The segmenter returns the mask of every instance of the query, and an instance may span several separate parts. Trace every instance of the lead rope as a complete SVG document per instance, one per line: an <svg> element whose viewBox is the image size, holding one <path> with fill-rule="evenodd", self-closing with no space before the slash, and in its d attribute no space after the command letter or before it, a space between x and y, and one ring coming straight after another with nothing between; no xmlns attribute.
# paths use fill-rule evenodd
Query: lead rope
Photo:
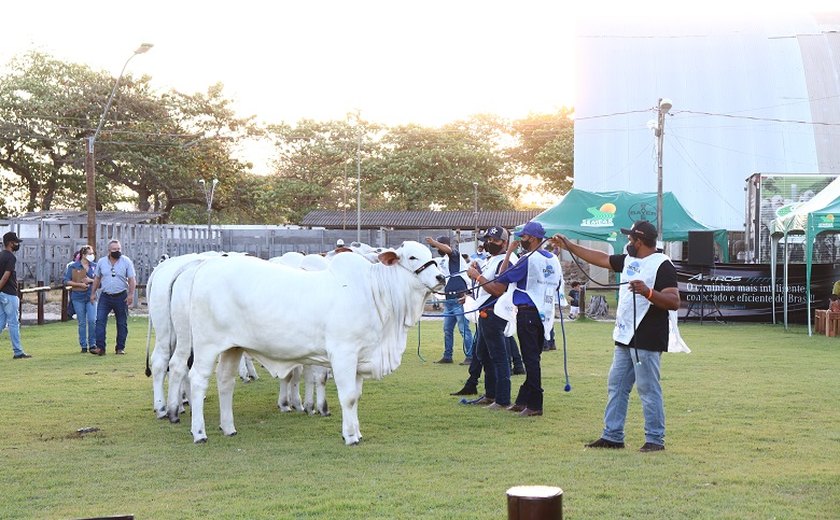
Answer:
<svg viewBox="0 0 840 520"><path fill-rule="evenodd" d="M560 313L560 319L561 329L563 344L563 349L564 369L565 381L564 392L570 392L571 388L567 362L568 358L567 351L567 345L563 313L561 308ZM559 287L557 293L559 303Z"/></svg>
<svg viewBox="0 0 840 520"><path fill-rule="evenodd" d="M601 284L589 276L578 261L577 257L567 247L566 250L570 255L572 259L580 270L586 277L588 279L598 286L606 288L614 288L619 289L623 285L631 283L629 282L620 282L616 284ZM636 364L642 364L641 363L638 353L638 349L635 345L636 334L637 330L636 317L636 293L633 293L633 323L634 327L633 341L636 359ZM563 241L568 245L568 241L563 236ZM564 339L564 350L565 348L565 337ZM561 321L562 319L562 312L561 314Z"/></svg>

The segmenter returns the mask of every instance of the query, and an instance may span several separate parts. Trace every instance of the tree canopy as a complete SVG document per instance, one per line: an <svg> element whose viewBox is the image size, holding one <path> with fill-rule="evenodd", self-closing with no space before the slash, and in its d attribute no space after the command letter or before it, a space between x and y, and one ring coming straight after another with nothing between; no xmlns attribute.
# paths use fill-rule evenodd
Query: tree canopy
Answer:
<svg viewBox="0 0 840 520"><path fill-rule="evenodd" d="M257 124L255 117L239 117L220 84L211 85L205 92L186 94L178 91L154 92L149 77L126 74L122 79L95 145L97 206L104 210L127 206L161 212L163 222L204 223L207 200L198 180L220 180L212 203L217 223L295 223L312 209L354 209L358 195L365 210L470 210L478 199L481 209L515 208L520 195L515 179L526 175L540 180L545 191L560 194L571 188L573 165L573 124L571 108L552 114L536 114L511 122L487 113L434 128L411 124L393 127L380 126L357 117L330 121L301 120L296 123ZM41 52L30 52L11 60L0 79L0 173L0 187L7 196L0 204L0 216L27 211L85 208L85 139L94 134L116 79L86 66L61 61ZM272 170L266 175L254 175L251 164L239 158L243 149L255 141L269 142L273 150Z"/></svg>

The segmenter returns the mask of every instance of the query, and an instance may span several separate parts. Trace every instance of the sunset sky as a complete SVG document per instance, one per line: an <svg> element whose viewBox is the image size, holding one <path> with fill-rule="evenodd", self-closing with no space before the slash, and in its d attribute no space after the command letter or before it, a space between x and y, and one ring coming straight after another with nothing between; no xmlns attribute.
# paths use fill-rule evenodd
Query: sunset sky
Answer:
<svg viewBox="0 0 840 520"><path fill-rule="evenodd" d="M256 115L263 122L294 122L300 118L337 119L358 108L365 119L388 124L417 123L434 126L479 113L487 112L513 118L575 104L575 22L579 17L610 16L656 18L666 24L675 17L696 15L672 1L644 0L633 2L594 0L588 2L467 0L429 0L421 2L361 0L199 2L194 0L121 2L95 0L79 3L50 0L36 3L14 2L3 6L4 27L0 34L0 67L14 56L33 49L116 75L141 42L155 44L148 53L134 57L126 70L133 75L149 74L156 88L193 93L221 81L241 116ZM702 4L704 14L720 17L743 11L820 10L833 4L829 1L765 2L708 0Z"/></svg>
<svg viewBox="0 0 840 520"><path fill-rule="evenodd" d="M0 34L0 64L31 48L115 74L141 42L154 43L154 49L130 61L128 73L151 75L157 88L194 92L220 81L243 115L256 114L262 121L293 121L303 117L327 119L344 117L349 110L360 109L364 118L390 124L410 122L435 125L485 111L515 118L574 104L575 20L582 16L658 17L665 23L676 16L692 16L676 2L641 0L634 2L595 0L587 2L527 1L443 1L405 2L364 0L272 2L245 0L227 3L149 0L136 2L90 1L79 3L59 1L9 3L2 8L6 23ZM705 13L723 17L738 11L791 9L810 10L832 5L829 1L765 2L711 0L703 3Z"/></svg>

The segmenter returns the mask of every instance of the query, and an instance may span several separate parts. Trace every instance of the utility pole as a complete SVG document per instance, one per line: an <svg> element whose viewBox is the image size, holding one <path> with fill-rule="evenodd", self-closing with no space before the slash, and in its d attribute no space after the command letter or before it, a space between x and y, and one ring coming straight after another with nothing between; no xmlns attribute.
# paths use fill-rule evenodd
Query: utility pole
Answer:
<svg viewBox="0 0 840 520"><path fill-rule="evenodd" d="M657 222L658 242L663 243L663 152L664 136L665 116L672 107L672 103L670 99L666 98L659 98L657 105L658 113L657 126L655 130L655 134L657 139L657 212L656 210Z"/></svg>
<svg viewBox="0 0 840 520"><path fill-rule="evenodd" d="M361 154L362 132L360 115L360 111L358 108L356 112L357 134L357 149L356 153L357 175L357 236L356 241L361 243L361 224L360 220L361 216Z"/></svg>

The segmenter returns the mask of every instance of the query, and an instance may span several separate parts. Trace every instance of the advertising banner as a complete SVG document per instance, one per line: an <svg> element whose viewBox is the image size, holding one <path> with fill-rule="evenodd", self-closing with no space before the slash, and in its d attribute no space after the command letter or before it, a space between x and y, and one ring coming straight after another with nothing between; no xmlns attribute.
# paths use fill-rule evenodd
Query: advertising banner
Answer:
<svg viewBox="0 0 840 520"><path fill-rule="evenodd" d="M770 264L716 264L712 267L703 267L675 261L681 298L680 319L694 320L725 321L773 322L772 311L773 294L771 284ZM790 264L788 276L788 323L807 323L807 310L805 264ZM815 264L812 271L811 286L811 309L827 308L834 281L840 280L840 267L833 264ZM784 322L784 280L783 265L778 264L775 294L776 322Z"/></svg>

